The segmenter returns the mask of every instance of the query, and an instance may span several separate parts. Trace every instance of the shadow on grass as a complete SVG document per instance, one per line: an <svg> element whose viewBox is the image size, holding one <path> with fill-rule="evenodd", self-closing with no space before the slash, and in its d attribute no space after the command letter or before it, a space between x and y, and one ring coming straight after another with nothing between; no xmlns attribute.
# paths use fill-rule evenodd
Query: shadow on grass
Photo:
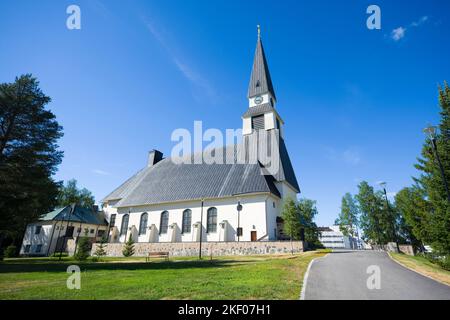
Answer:
<svg viewBox="0 0 450 320"><path fill-rule="evenodd" d="M247 260L243 261L229 260L219 260L174 261L152 262L121 262L117 263L111 262L103 262L99 263L87 262L80 262L72 260L73 261L53 262L44 261L40 263L36 262L30 263L21 263L17 262L11 263L0 263L0 273L42 272L66 272L68 265L78 265L82 271L118 270L152 270L175 269L207 268L228 267L234 265L245 264L259 261L257 260Z"/></svg>

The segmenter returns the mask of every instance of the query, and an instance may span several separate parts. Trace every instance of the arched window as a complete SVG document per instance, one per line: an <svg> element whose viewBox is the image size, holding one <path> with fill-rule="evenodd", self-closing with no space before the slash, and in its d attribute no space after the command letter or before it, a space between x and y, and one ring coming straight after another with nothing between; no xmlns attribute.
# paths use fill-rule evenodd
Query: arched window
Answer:
<svg viewBox="0 0 450 320"><path fill-rule="evenodd" d="M183 211L182 224L182 233L190 233L191 231L191 227L192 213L190 209L187 209Z"/></svg>
<svg viewBox="0 0 450 320"><path fill-rule="evenodd" d="M143 213L141 216L140 223L139 231L139 235L143 235L146 234L147 225L148 219L148 215L147 213Z"/></svg>
<svg viewBox="0 0 450 320"><path fill-rule="evenodd" d="M166 234L168 230L169 212L167 211L163 211L161 214L160 224L160 228L159 233L162 234Z"/></svg>
<svg viewBox="0 0 450 320"><path fill-rule="evenodd" d="M207 212L207 233L213 233L217 231L217 209L214 207L210 208L209 208Z"/></svg>
<svg viewBox="0 0 450 320"><path fill-rule="evenodd" d="M122 218L121 226L120 235L125 235L127 232L129 219L129 215L127 214L125 214Z"/></svg>

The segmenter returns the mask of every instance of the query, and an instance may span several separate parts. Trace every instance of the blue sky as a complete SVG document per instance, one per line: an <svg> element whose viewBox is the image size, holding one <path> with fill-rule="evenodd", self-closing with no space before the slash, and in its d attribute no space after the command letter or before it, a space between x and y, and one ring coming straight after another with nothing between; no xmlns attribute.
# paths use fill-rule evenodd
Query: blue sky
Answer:
<svg viewBox="0 0 450 320"><path fill-rule="evenodd" d="M304 196L318 201L318 225L332 224L339 211L341 197L346 192L356 192L356 184L363 179L373 184L381 180L388 181L388 192L395 192L411 183L411 176L416 174L413 164L420 151L423 138L422 127L438 121L437 85L450 78L450 43L448 39L450 3L446 1L262 1L110 1L90 0L55 1L10 1L0 1L0 82L12 82L17 75L31 73L40 79L42 90L54 99L49 107L56 114L65 134L59 144L65 155L56 177L61 180L75 178L99 200L145 165L148 150L156 148L168 155L174 145L170 138L172 131L178 128L192 129L194 120L202 120L204 128L241 128L241 115L248 106L246 95L256 41L256 25L261 24L263 40L278 100L277 109L285 121L286 143ZM366 8L371 4L380 5L382 17L382 30L368 30ZM71 3L81 7L81 30L68 30L66 9Z"/></svg>

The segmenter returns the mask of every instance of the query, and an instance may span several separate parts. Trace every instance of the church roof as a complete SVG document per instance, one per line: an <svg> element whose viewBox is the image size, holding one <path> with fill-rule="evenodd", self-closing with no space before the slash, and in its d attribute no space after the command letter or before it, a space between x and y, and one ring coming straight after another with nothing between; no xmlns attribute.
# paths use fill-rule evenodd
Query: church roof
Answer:
<svg viewBox="0 0 450 320"><path fill-rule="evenodd" d="M58 208L53 211L46 214L40 217L39 221L63 221L78 222L90 224L102 225L106 225L107 223L102 215L96 212L89 208L85 208L77 205L74 208L72 213L71 211L73 206L69 205L64 207Z"/></svg>
<svg viewBox="0 0 450 320"><path fill-rule="evenodd" d="M276 101L276 97L271 78L262 42L258 35L258 39L254 59L252 71L249 85L248 90L248 98L249 98L267 93L270 93Z"/></svg>
<svg viewBox="0 0 450 320"><path fill-rule="evenodd" d="M248 117L250 117L260 115L265 113L270 112L275 110L272 106L271 104L267 103L266 104L256 105L258 106L251 107L241 116L245 118Z"/></svg>
<svg viewBox="0 0 450 320"><path fill-rule="evenodd" d="M102 202L113 200L121 200L114 206L119 207L170 202L197 200L204 198L217 198L233 196L240 194L263 193L270 193L281 198L279 191L274 184L273 177L263 175L259 164L242 164L238 163L230 164L205 164L177 164L170 158L165 158L152 166L144 168L102 200ZM223 154L225 158L228 149L224 148Z"/></svg>

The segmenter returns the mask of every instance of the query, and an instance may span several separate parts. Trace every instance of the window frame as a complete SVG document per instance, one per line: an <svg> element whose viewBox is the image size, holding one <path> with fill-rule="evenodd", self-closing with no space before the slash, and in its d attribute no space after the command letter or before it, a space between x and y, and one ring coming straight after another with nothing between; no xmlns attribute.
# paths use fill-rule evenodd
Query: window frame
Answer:
<svg viewBox="0 0 450 320"><path fill-rule="evenodd" d="M192 217L192 210L190 209L186 209L183 211L182 218L182 234L187 234L191 233Z"/></svg>
<svg viewBox="0 0 450 320"><path fill-rule="evenodd" d="M148 222L148 214L149 213L145 212L141 214L140 218L139 231L139 235L145 235L146 233ZM145 222L145 225L142 224ZM144 219L145 216L145 221Z"/></svg>
<svg viewBox="0 0 450 320"><path fill-rule="evenodd" d="M122 218L121 224L120 235L121 236L126 234L128 230L129 218L129 214L124 214ZM124 229L124 223L126 217L126 225ZM123 232L124 230L125 228L125 232Z"/></svg>
<svg viewBox="0 0 450 320"><path fill-rule="evenodd" d="M217 231L217 215L218 217L217 209L216 207L212 207L207 210L207 228L206 232L209 233L216 233Z"/></svg>
<svg viewBox="0 0 450 320"><path fill-rule="evenodd" d="M116 218L116 214L111 214L110 219L110 227L114 227L115 226Z"/></svg>
<svg viewBox="0 0 450 320"><path fill-rule="evenodd" d="M168 233L169 221L169 213L166 209L165 211L161 212L160 219L159 234L166 234Z"/></svg>
<svg viewBox="0 0 450 320"><path fill-rule="evenodd" d="M40 234L42 230L42 226L40 225L36 225L35 228L34 235L38 235Z"/></svg>

